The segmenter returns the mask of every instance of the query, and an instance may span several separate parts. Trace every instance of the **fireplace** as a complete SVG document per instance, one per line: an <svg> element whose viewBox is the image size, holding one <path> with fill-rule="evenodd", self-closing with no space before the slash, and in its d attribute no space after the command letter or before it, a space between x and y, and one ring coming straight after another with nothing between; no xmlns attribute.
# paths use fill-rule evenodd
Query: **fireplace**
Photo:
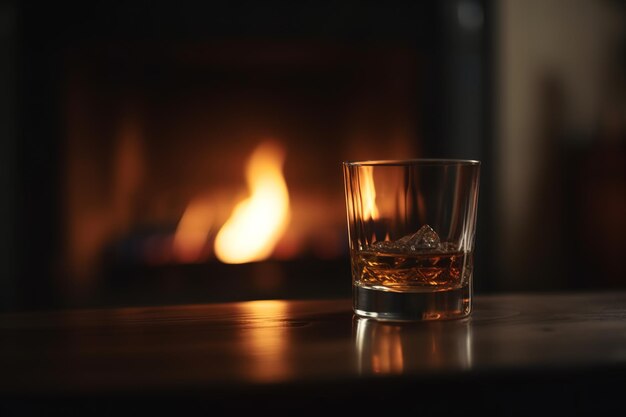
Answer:
<svg viewBox="0 0 626 417"><path fill-rule="evenodd" d="M471 78L482 80L484 4L462 0L413 5L380 3L335 6L321 2L300 6L246 2L231 6L168 4L145 9L132 4L95 7L58 4L44 10L27 5L18 10L18 65L23 70L19 84L21 140L18 147L18 231L37 239L19 239L19 290L25 305L86 305L223 301L235 299L338 297L351 295L341 160L457 156L481 158L486 145L479 140L482 118L468 121L457 97L471 94ZM465 59L475 65L459 76L454 70Z"/></svg>

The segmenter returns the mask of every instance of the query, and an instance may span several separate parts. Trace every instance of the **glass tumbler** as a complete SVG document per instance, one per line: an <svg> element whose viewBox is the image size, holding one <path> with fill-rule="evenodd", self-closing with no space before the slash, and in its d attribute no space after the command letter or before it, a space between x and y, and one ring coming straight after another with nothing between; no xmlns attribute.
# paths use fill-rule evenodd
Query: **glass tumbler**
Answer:
<svg viewBox="0 0 626 417"><path fill-rule="evenodd" d="M356 161L343 162L353 295L353 308L356 315L375 319L405 321L459 319L470 316L472 305L473 258L479 185L480 162L472 160L411 159L406 160Z"/></svg>

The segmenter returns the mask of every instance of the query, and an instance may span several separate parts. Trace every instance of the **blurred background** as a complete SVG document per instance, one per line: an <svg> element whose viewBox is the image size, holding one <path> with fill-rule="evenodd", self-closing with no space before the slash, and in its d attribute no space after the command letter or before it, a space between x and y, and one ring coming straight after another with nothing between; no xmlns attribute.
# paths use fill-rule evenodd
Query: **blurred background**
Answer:
<svg viewBox="0 0 626 417"><path fill-rule="evenodd" d="M0 306L3 311L58 308L208 302L268 298L310 298L349 297L351 289L341 162L345 160L431 157L478 159L482 164L474 275L476 293L523 291L573 291L626 289L622 257L626 246L626 5L618 0L451 0L417 2L381 1L222 2L57 2L3 1L0 6Z"/></svg>

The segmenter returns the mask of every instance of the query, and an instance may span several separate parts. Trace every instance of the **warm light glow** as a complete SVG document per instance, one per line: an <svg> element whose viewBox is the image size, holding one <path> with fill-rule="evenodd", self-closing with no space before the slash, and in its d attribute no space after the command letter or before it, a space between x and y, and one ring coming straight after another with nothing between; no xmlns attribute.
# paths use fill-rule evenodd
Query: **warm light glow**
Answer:
<svg viewBox="0 0 626 417"><path fill-rule="evenodd" d="M215 242L215 253L218 259L225 263L243 263L264 260L270 256L275 246L285 230L290 217L289 196L286 183L282 173L282 168L284 161L284 150L273 142L267 142L260 145L253 154L247 166L246 177L251 196L236 205L230 217L217 234Z"/></svg>
<svg viewBox="0 0 626 417"><path fill-rule="evenodd" d="M362 211L363 219L367 220L369 219L376 220L379 216L378 208L375 201L376 197L376 190L374 185L373 172L373 167L369 166L364 166L362 169L361 183L362 201Z"/></svg>
<svg viewBox="0 0 626 417"><path fill-rule="evenodd" d="M201 260L210 228L212 224L213 202L208 198L198 198L190 203L186 209L178 225L173 244L175 257L182 262L192 262Z"/></svg>
<svg viewBox="0 0 626 417"><path fill-rule="evenodd" d="M288 378L293 372L293 367L290 359L293 354L288 331L289 327L285 325L285 319L288 315L288 304L282 300L256 300L237 304L242 318L246 324L241 336L242 355L248 357L247 366L242 370L246 376L256 381L279 381Z"/></svg>

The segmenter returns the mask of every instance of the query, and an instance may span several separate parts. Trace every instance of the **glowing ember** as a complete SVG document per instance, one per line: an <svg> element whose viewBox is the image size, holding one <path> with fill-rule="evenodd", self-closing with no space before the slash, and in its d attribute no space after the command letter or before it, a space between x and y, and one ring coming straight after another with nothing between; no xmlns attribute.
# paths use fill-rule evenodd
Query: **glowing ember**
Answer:
<svg viewBox="0 0 626 417"><path fill-rule="evenodd" d="M225 263L243 263L264 260L271 255L275 246L285 230L290 218L289 197L286 183L282 173L282 168L284 161L284 150L276 144L271 142L260 144L251 157L247 167L246 177L251 196L236 205L230 217L217 234L215 241L215 253L218 259Z"/></svg>
<svg viewBox="0 0 626 417"><path fill-rule="evenodd" d="M376 190L374 185L373 172L373 167L369 166L364 166L362 169L362 177L361 175L363 198L363 205L362 210L364 219L369 219L376 220L379 216L379 212L375 201L376 197Z"/></svg>

